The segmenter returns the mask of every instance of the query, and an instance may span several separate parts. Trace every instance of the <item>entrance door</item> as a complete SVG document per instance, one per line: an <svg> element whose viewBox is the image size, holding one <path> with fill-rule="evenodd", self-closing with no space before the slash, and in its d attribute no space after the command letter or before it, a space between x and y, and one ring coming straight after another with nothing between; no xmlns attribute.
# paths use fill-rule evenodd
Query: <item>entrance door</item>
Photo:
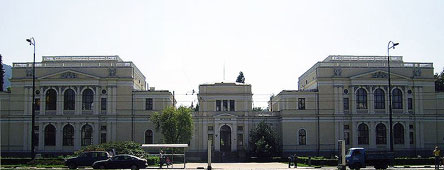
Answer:
<svg viewBox="0 0 444 170"><path fill-rule="evenodd" d="M231 128L227 125L223 125L220 130L220 148L221 152L231 152Z"/></svg>

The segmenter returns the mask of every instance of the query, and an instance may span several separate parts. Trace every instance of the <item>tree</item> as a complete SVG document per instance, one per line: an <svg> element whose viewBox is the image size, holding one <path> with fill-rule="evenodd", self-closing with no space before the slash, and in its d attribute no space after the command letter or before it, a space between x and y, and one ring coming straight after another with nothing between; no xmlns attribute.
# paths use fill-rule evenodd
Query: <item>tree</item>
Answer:
<svg viewBox="0 0 444 170"><path fill-rule="evenodd" d="M191 114L192 110L189 108L181 106L177 109L173 107L168 107L161 111L163 112L156 112L152 115L151 120L154 124L156 128L156 132L160 130L164 137L164 143L173 144L184 144L188 143L191 139L193 130L193 122Z"/></svg>
<svg viewBox="0 0 444 170"><path fill-rule="evenodd" d="M97 145L90 145L83 147L79 150L74 153L74 155L78 155L86 151L110 151L115 150L116 154L129 154L141 157L147 158L148 154L144 151L140 144L132 141L124 141L122 142L117 142L105 143Z"/></svg>
<svg viewBox="0 0 444 170"><path fill-rule="evenodd" d="M434 77L435 79L435 91L440 92L444 92L444 68L443 70L440 74L436 73Z"/></svg>
<svg viewBox="0 0 444 170"><path fill-rule="evenodd" d="M273 129L264 121L261 121L256 127L256 128L251 130L249 138L250 138L250 146L252 146L252 148L251 152L257 156L260 157L268 157L278 155L280 150L279 147L279 142L277 132Z"/></svg>
<svg viewBox="0 0 444 170"><path fill-rule="evenodd" d="M2 60L2 56L0 53L0 91L4 91L3 87L4 85L4 72Z"/></svg>
<svg viewBox="0 0 444 170"><path fill-rule="evenodd" d="M245 78L242 71L240 71L238 76L236 80L237 83L245 83Z"/></svg>

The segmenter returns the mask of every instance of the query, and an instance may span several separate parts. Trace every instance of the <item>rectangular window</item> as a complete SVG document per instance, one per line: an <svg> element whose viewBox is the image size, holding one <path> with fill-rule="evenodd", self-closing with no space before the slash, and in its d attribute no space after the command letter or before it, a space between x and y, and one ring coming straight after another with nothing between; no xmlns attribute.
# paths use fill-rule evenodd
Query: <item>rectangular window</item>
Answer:
<svg viewBox="0 0 444 170"><path fill-rule="evenodd" d="M343 105L344 103L343 108L345 110L349 110L349 98L344 98L343 101Z"/></svg>
<svg viewBox="0 0 444 170"><path fill-rule="evenodd" d="M243 146L243 134L237 134L237 145L239 146Z"/></svg>
<svg viewBox="0 0 444 170"><path fill-rule="evenodd" d="M237 130L239 131L243 131L244 130L243 126L237 126Z"/></svg>
<svg viewBox="0 0 444 170"><path fill-rule="evenodd" d="M414 132L410 132L409 135L410 140L410 144L414 144Z"/></svg>
<svg viewBox="0 0 444 170"><path fill-rule="evenodd" d="M349 145L350 143L350 136L349 138L350 133L348 132L344 132L344 135L345 145Z"/></svg>
<svg viewBox="0 0 444 170"><path fill-rule="evenodd" d="M298 109L301 110L305 110L305 98L298 98Z"/></svg>
<svg viewBox="0 0 444 170"><path fill-rule="evenodd" d="M348 130L349 129L349 125L344 125L344 130Z"/></svg>
<svg viewBox="0 0 444 170"><path fill-rule="evenodd" d="M35 108L33 108L37 111L41 110L40 109L40 100L41 99L37 98L35 100Z"/></svg>
<svg viewBox="0 0 444 170"><path fill-rule="evenodd" d="M100 130L102 131L106 131L107 130L107 126L101 126Z"/></svg>
<svg viewBox="0 0 444 170"><path fill-rule="evenodd" d="M221 100L216 100L216 111L221 111Z"/></svg>
<svg viewBox="0 0 444 170"><path fill-rule="evenodd" d="M412 98L408 98L408 109L411 110L413 109L413 102Z"/></svg>
<svg viewBox="0 0 444 170"><path fill-rule="evenodd" d="M101 98L101 110L106 110L107 106L107 98Z"/></svg>
<svg viewBox="0 0 444 170"><path fill-rule="evenodd" d="M106 133L101 133L101 139L100 140L101 144L104 143L106 143Z"/></svg>
<svg viewBox="0 0 444 170"><path fill-rule="evenodd" d="M223 111L228 111L228 100L223 100Z"/></svg>
<svg viewBox="0 0 444 170"><path fill-rule="evenodd" d="M208 126L208 131L213 131L214 130L213 126Z"/></svg>
<svg viewBox="0 0 444 170"><path fill-rule="evenodd" d="M230 100L230 111L235 111L235 101L234 100Z"/></svg>
<svg viewBox="0 0 444 170"><path fill-rule="evenodd" d="M153 110L153 99L151 98L146 98L146 106L145 110Z"/></svg>

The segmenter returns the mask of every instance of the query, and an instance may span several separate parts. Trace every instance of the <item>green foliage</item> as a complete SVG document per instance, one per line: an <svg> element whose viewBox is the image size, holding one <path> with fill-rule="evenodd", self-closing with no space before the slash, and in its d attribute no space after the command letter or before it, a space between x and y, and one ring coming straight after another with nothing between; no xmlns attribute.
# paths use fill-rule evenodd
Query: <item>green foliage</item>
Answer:
<svg viewBox="0 0 444 170"><path fill-rule="evenodd" d="M154 113L151 119L155 126L157 131L160 130L164 137L163 140L164 143L173 144L187 144L191 140L193 128L193 123L191 114L192 110L189 108L181 106L177 109L173 107L168 107L164 109L161 113L158 112Z"/></svg>
<svg viewBox="0 0 444 170"><path fill-rule="evenodd" d="M83 152L88 151L111 151L114 149L117 154L129 154L140 157L147 158L148 156L146 152L142 149L141 144L133 142L134 141L125 141L123 142L119 142L107 143L96 145L92 145L86 146L75 152L74 155L78 155Z"/></svg>
<svg viewBox="0 0 444 170"><path fill-rule="evenodd" d="M245 83L245 78L242 71L240 71L238 76L236 80L237 83Z"/></svg>
<svg viewBox="0 0 444 170"><path fill-rule="evenodd" d="M435 91L440 92L444 92L444 68L443 70L440 74L436 73L434 77L435 79Z"/></svg>
<svg viewBox="0 0 444 170"><path fill-rule="evenodd" d="M265 121L261 121L256 127L256 128L251 130L249 138L250 138L250 146L252 146L252 148L251 152L257 156L258 157L270 157L275 155L279 155L279 139L277 134L275 130L273 130Z"/></svg>

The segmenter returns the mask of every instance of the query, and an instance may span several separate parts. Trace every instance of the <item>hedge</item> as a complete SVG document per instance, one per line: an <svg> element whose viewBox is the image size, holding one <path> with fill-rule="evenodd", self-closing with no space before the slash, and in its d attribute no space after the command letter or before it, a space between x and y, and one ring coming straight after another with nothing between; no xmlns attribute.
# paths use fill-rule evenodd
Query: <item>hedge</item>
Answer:
<svg viewBox="0 0 444 170"><path fill-rule="evenodd" d="M33 160L29 158L1 158L1 164L4 165L17 165L21 164L36 165L63 165L64 163L64 159L56 158L47 158L37 159Z"/></svg>

